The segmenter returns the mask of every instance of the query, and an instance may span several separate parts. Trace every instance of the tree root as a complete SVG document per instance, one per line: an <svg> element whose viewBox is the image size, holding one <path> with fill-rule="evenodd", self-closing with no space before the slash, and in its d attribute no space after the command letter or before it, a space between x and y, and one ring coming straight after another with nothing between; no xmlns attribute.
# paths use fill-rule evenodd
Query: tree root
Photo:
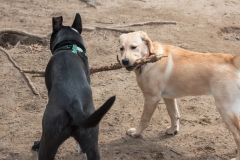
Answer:
<svg viewBox="0 0 240 160"><path fill-rule="evenodd" d="M47 45L47 35L45 35L41 36L25 32L26 31L23 31L15 29L2 29L4 30L0 30L0 46L5 46L7 42L13 46L17 47L20 43L25 45L29 45L37 43L44 45Z"/></svg>
<svg viewBox="0 0 240 160"><path fill-rule="evenodd" d="M11 56L6 50L1 47L0 46L0 50L6 54L9 60L13 65L14 67L18 69L27 82L28 84L28 85L32 91L35 95L39 95L39 93L33 85L29 77L28 78L28 74L27 76L24 72L23 73L21 67L17 65L17 63L13 60Z"/></svg>
<svg viewBox="0 0 240 160"><path fill-rule="evenodd" d="M11 28L12 29L6 29L0 30L0 35L5 34L15 34L23 36L33 37L41 39L43 38L47 38L47 36L45 35L41 36L33 34L20 30Z"/></svg>

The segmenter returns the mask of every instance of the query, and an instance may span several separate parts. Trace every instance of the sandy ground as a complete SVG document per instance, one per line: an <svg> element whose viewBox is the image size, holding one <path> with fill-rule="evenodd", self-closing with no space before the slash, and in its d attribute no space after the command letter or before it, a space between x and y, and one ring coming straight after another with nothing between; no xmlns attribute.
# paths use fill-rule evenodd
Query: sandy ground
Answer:
<svg viewBox="0 0 240 160"><path fill-rule="evenodd" d="M118 39L121 32L103 29L99 27L109 27L126 25L151 21L174 21L178 24L154 25L147 25L131 27L117 27L123 30L145 30L152 40L174 45L187 49L200 52L229 53L234 55L239 52L240 38L240 0L202 0L197 2L190 0L107 0L88 1L70 0L2 0L0 7L0 29L16 29L42 36L51 32L52 17L63 15L64 25L71 25L74 17L77 12L81 14L84 28L83 35L89 57L90 66L100 66L116 62L116 55L119 49ZM201 160L217 160L235 158L236 148L232 135L227 129L214 105L213 98L209 96L187 97L178 100L181 118L179 135L171 136L165 136L165 130L170 124L170 120L163 102L159 103L152 119L151 124L144 132L142 138L131 138L126 135L126 130L138 124L143 107L143 100L141 92L135 81L135 76L133 72L129 72L124 69L113 71L97 73L91 76L94 102L97 109L109 96L116 95L117 99L113 107L100 124L99 146L103 160L148 160L152 159ZM34 141L39 139L41 134L41 120L48 98L43 78L30 78L40 94L34 96L22 75L10 62L2 51L0 57L0 160L37 160L37 152L30 151ZM20 40L20 44L15 46L20 37L0 34L0 45L8 51L19 66L25 69L31 69L44 70L47 63L51 56L48 43L49 36L44 41L30 40L26 41ZM55 159L60 160L86 159L84 155L77 155L77 143L70 137L59 149Z"/></svg>

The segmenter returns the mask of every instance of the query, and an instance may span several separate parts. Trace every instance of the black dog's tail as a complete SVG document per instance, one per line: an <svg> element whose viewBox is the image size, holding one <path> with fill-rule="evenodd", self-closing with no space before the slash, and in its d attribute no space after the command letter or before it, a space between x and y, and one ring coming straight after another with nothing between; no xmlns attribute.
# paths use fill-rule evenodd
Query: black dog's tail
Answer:
<svg viewBox="0 0 240 160"><path fill-rule="evenodd" d="M116 96L113 96L107 100L104 104L91 115L87 118L84 120L82 124L84 128L86 128L95 127L101 120L105 114L106 114L113 104L115 100Z"/></svg>

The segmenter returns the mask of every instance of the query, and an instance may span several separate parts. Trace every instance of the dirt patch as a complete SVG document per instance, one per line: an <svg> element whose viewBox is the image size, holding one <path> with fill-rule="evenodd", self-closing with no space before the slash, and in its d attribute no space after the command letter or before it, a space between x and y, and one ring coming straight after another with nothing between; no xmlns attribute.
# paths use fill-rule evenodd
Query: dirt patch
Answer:
<svg viewBox="0 0 240 160"><path fill-rule="evenodd" d="M240 38L240 28L238 27L223 27L225 28L221 28L219 34L220 35L222 36L224 40L229 40L233 41L238 40L239 42Z"/></svg>
<svg viewBox="0 0 240 160"><path fill-rule="evenodd" d="M8 33L0 33L0 46L4 47L18 64L24 69L44 70L51 56L49 48L49 37L41 38L51 32L52 16L63 16L63 25L70 25L77 11L81 14L84 28L83 35L89 57L90 66L99 66L116 62L116 54L119 53L118 39L121 32L114 30L101 29L116 26L124 26L117 29L132 30L145 30L152 40L174 45L198 52L230 53L234 55L239 53L240 19L239 0L202 0L197 2L186 0L150 0L146 1L142 0L127 1L117 0L91 0L87 1L71 0L45 0L41 1L31 0L9 0L1 3L0 10L0 28L4 30L15 29L36 35L32 37L25 34ZM211 160L228 159L235 157L236 151L236 146L231 134L227 129L214 105L213 99L209 96L187 97L178 99L179 108L181 117L179 134L172 136L165 135L165 130L171 123L164 104L160 103L154 114L150 125L144 132L142 138L133 138L126 136L126 130L137 125L140 119L143 107L143 100L141 92L136 83L134 73L121 69L114 71L96 73L91 76L91 84L93 92L94 102L97 109L109 96L116 95L117 99L113 107L100 124L99 144L102 159L133 160L156 159L205 159ZM41 120L48 98L44 78L30 78L41 95L34 95L29 88L25 80L19 72L8 60L5 54L1 51L0 59L0 159L5 160L37 160L37 153L30 150L34 141L39 139L41 135ZM71 137L59 148L56 159L85 159L85 155L77 155L77 143ZM130 24L148 22L151 21L175 21L177 25L161 24L152 24L139 26L125 26Z"/></svg>
<svg viewBox="0 0 240 160"><path fill-rule="evenodd" d="M0 33L0 46L5 47L9 49L10 44L12 46L18 45L16 44L21 43L23 45L39 44L47 46L48 45L47 40L48 37L46 36L41 37L36 35L26 33L26 32L10 30L5 30Z"/></svg>

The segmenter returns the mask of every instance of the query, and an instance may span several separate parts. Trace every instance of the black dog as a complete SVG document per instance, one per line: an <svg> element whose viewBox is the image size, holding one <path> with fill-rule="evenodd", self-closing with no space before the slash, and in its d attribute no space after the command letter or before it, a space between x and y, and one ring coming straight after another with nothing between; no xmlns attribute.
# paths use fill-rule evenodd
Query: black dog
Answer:
<svg viewBox="0 0 240 160"><path fill-rule="evenodd" d="M108 100L96 111L93 104L92 93L90 86L90 74L86 50L81 36L82 28L81 16L77 14L71 27L62 25L63 17L52 18L52 24L53 30L50 42L50 48L53 55L48 63L45 74L45 81L48 92L49 100L42 121L42 136L40 141L35 142L32 148L34 150L39 150L39 160L54 160L55 155L59 147L65 140L71 136L74 137L81 147L83 152L86 153L89 160L96 160L100 159L100 154L98 148L98 140L99 126L98 124L102 118L112 106L115 100L115 95Z"/></svg>

